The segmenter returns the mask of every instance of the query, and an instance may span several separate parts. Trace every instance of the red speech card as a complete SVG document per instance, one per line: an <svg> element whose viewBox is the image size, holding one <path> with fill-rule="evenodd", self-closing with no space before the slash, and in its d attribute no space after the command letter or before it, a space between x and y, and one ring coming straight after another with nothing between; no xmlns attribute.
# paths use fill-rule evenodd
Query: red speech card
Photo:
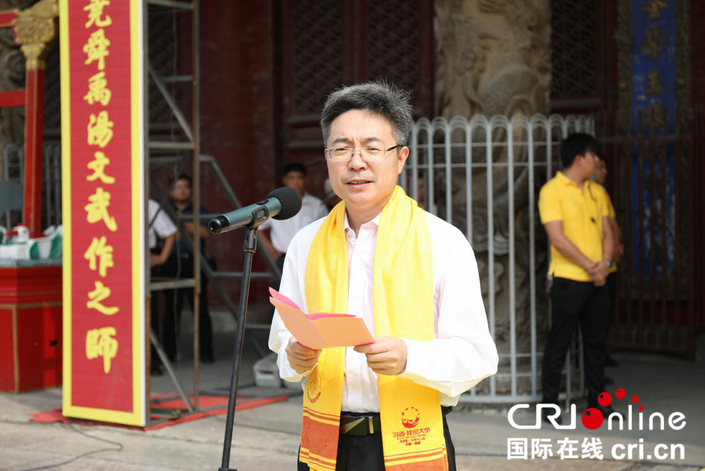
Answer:
<svg viewBox="0 0 705 471"><path fill-rule="evenodd" d="M374 338L365 324L363 319L350 314L319 313L305 314L292 300L270 287L270 303L274 305L287 328L298 342L312 349L362 345L374 342Z"/></svg>

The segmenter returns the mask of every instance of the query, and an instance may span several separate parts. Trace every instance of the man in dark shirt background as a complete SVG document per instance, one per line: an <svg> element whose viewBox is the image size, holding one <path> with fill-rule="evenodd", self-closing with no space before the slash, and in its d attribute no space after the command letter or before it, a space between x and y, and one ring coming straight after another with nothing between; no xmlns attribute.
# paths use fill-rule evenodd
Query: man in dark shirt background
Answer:
<svg viewBox="0 0 705 471"><path fill-rule="evenodd" d="M192 309L194 305L194 296L193 289L165 290L166 300L166 306L163 327L163 338L164 349L170 360L174 361L176 357L179 333L178 329L184 293ZM208 308L208 280L205 273L201 273L200 281L201 287L201 295L199 299L199 324L200 358L203 363L212 363L214 359L212 340L212 326ZM177 233L177 239L173 250L164 267L164 276L176 278L190 278L194 275L193 256L188 244L182 238L180 233ZM178 176L170 193L171 204L179 216L193 214L192 197L192 179L187 175L183 174ZM209 238L210 234L205 224L198 224L201 240L201 256L210 261L206 256L205 241ZM191 221L182 221L187 232L193 236L196 225ZM200 214L207 214L206 208L200 207Z"/></svg>

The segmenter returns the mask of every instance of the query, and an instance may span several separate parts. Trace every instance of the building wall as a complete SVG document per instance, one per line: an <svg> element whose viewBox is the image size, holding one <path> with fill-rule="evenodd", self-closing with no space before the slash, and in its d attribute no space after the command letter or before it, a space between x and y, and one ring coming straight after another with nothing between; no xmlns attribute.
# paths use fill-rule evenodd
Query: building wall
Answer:
<svg viewBox="0 0 705 471"><path fill-rule="evenodd" d="M705 57L702 53L698 54L699 49L697 46L705 43L705 2L697 0L691 0L691 29L692 47L691 51L692 69L692 89L693 105L705 106Z"/></svg>
<svg viewBox="0 0 705 471"><path fill-rule="evenodd" d="M214 156L241 203L246 204L262 199L275 187L274 168L274 119L273 20L272 1L236 2L229 0L211 0L201 3L201 153ZM242 245L244 230L211 237L208 248L217 260L219 270L242 271ZM228 211L233 209L212 172L202 166L202 202L211 213ZM266 284L253 282L251 302L266 302ZM236 305L239 295L239 281L224 282ZM255 258L255 268L261 270L265 266L260 256ZM219 305L220 300L211 288L210 300Z"/></svg>
<svg viewBox="0 0 705 471"><path fill-rule="evenodd" d="M698 0L691 0L691 39L692 101L696 109L696 121L691 131L693 135L693 152L694 158L692 168L693 180L691 186L692 190L691 203L693 208L692 233L692 262L694 267L700 267L705 263L705 249L701 241L705 238L705 216L701 208L705 205L705 193L703 189L705 182L705 165L702 158L705 153L705 124L705 59L698 46L705 43L705 2ZM693 311L695 319L695 327L699 332L696 337L694 349L696 358L705 358L705 340L705 317L702 313L705 307L705 295L702 290L697 288L705 285L705 278L700 270L697 268L693 270L692 286L696 287L693 291Z"/></svg>
<svg viewBox="0 0 705 471"><path fill-rule="evenodd" d="M336 0L276 0L278 28L277 59L280 97L277 112L279 144L277 169L281 169L285 163L300 162L308 167L307 188L312 195L322 196L327 171L319 122L321 110L329 93L340 86L383 79L411 92L416 117L433 117L433 2L429 0L387 0L383 2Z"/></svg>
<svg viewBox="0 0 705 471"><path fill-rule="evenodd" d="M234 2L230 0L211 0L201 3L201 153L213 155L242 203L246 204L263 198L276 187L281 186L280 173L285 163L298 161L309 166L308 192L323 197L323 182L327 177L317 116L328 93L340 85L385 77L414 91L414 102L419 116L431 115L432 78L431 51L431 2L426 0L358 4L337 0L298 2L287 0L267 0L263 2ZM243 230L211 238L207 245L218 261L219 270L238 271L242 269L242 248ZM202 176L202 202L211 213L232 209L212 174L206 171ZM383 34L373 28L385 28L383 24L368 18L395 18L407 27ZM267 302L266 282L252 282L251 303ZM314 26L340 40L340 47L322 47L318 30L312 34ZM226 286L233 299L237 299L239 282L230 280ZM343 22L342 33L328 25L336 18ZM265 269L263 258L255 258L255 269ZM210 298L218 305L220 300L211 289Z"/></svg>

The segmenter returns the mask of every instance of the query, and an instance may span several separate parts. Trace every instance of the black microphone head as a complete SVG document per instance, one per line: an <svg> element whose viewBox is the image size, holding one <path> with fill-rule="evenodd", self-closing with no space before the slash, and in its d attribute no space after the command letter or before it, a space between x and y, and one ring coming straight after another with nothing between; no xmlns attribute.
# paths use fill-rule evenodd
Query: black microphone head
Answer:
<svg viewBox="0 0 705 471"><path fill-rule="evenodd" d="M300 210L302 206L302 200L297 191L289 187L281 187L271 192L267 198L275 198L279 200L282 206L281 210L273 219L282 220L288 219L296 215Z"/></svg>
<svg viewBox="0 0 705 471"><path fill-rule="evenodd" d="M221 215L217 217L210 220L208 224L208 227L211 232L215 234L220 234L221 230L229 225L229 222L227 218Z"/></svg>

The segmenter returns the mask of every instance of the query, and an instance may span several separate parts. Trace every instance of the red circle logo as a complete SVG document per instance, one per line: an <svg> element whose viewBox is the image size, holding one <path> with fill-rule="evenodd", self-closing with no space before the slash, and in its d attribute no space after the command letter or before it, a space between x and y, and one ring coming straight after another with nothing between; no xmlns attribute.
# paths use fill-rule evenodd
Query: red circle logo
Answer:
<svg viewBox="0 0 705 471"><path fill-rule="evenodd" d="M413 407L409 407L403 411L401 417L402 425L407 428L412 428L419 424L420 416L419 410Z"/></svg>
<svg viewBox="0 0 705 471"><path fill-rule="evenodd" d="M610 405L612 401L611 395L606 392L602 392L598 397L598 402L601 406L606 407Z"/></svg>
<svg viewBox="0 0 705 471"><path fill-rule="evenodd" d="M599 428L603 424L604 418L602 414L598 409L594 408L589 408L583 413L582 418L582 422L585 427L591 430L595 430Z"/></svg>

